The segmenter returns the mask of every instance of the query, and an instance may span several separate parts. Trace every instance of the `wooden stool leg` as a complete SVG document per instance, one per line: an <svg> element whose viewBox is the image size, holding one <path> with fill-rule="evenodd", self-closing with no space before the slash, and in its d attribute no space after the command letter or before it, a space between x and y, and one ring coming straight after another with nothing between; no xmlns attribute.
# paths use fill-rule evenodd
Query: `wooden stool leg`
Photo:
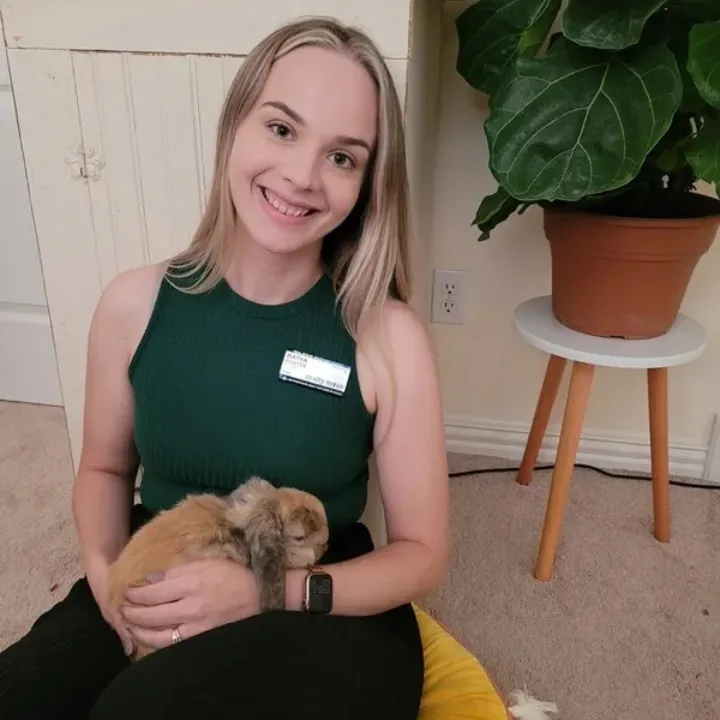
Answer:
<svg viewBox="0 0 720 720"><path fill-rule="evenodd" d="M654 537L661 542L668 542L670 538L669 483L668 417L668 368L654 368L648 370L648 390L652 480L654 516Z"/></svg>
<svg viewBox="0 0 720 720"><path fill-rule="evenodd" d="M571 482L578 446L591 389L595 369L593 365L579 362L574 362L560 436L555 468L553 473L551 486L539 551L534 574L536 579L543 581L550 579Z"/></svg>
<svg viewBox="0 0 720 720"><path fill-rule="evenodd" d="M566 359L552 354L548 361L543 383L538 399L532 423L517 478L518 483L526 486L530 484L547 426L562 378L566 363Z"/></svg>

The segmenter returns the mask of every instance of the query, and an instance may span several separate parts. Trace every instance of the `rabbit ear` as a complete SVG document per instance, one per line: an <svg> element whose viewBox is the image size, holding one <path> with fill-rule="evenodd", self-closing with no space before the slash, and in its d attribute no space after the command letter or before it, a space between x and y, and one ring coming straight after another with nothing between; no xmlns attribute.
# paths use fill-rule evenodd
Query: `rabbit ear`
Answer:
<svg viewBox="0 0 720 720"><path fill-rule="evenodd" d="M319 531L324 524L323 517L316 507L300 506L292 509L287 516L287 523L298 523L309 535Z"/></svg>
<svg viewBox="0 0 720 720"><path fill-rule="evenodd" d="M258 476L253 476L236 488L229 496L229 502L236 504L244 504L256 502L271 495L275 490L274 486L266 480Z"/></svg>
<svg viewBox="0 0 720 720"><path fill-rule="evenodd" d="M260 593L260 611L285 609L285 591L286 553L284 532L281 514L276 498L269 497L261 499L246 511L245 539L247 544L248 563L257 581Z"/></svg>

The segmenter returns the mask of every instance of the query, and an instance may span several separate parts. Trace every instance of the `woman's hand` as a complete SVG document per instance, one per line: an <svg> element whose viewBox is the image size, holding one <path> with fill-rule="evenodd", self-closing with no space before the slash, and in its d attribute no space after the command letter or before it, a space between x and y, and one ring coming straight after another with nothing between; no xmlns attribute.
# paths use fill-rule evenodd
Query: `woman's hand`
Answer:
<svg viewBox="0 0 720 720"><path fill-rule="evenodd" d="M153 649L165 647L173 643L173 629L177 628L182 640L224 624L240 620L259 612L259 594L254 576L248 569L230 560L220 559L206 559L171 568L162 578L151 577L148 584L141 587L127 589L126 594L127 602L121 609L123 620L137 642Z"/></svg>
<svg viewBox="0 0 720 720"><path fill-rule="evenodd" d="M131 634L118 610L110 607L107 601L108 593L109 564L105 560L89 565L86 574L91 591L103 617L118 635L122 643L125 654L130 656L135 648L135 643Z"/></svg>

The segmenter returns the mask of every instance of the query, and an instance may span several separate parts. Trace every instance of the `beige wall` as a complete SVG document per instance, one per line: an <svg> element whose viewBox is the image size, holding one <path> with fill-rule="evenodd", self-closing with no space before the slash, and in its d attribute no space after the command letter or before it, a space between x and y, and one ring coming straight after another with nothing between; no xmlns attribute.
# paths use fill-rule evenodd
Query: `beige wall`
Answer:
<svg viewBox="0 0 720 720"><path fill-rule="evenodd" d="M529 425L545 364L545 355L524 345L512 328L512 311L519 302L549 291L550 272L548 248L542 230L540 213L535 207L499 227L488 242L478 245L476 228L469 227L480 198L497 187L487 168L487 150L482 126L486 110L483 96L471 89L455 71L456 38L453 17L469 3L446 0L444 6L439 133L434 178L432 268L468 269L467 318L464 326L432 325L432 330L439 353L445 401L450 426L450 440L464 434L471 440L494 437L499 446L509 441L515 455L523 439L521 431ZM676 468L684 462L693 465L693 474L699 474L707 446L713 416L720 408L720 246L718 242L698 268L683 308L708 329L709 343L705 356L691 365L673 370L670 376L671 440ZM645 452L647 413L643 372L599 369L586 422L586 437L604 439L638 458ZM556 406L553 429L557 429L558 410ZM516 433L507 441L507 432Z"/></svg>

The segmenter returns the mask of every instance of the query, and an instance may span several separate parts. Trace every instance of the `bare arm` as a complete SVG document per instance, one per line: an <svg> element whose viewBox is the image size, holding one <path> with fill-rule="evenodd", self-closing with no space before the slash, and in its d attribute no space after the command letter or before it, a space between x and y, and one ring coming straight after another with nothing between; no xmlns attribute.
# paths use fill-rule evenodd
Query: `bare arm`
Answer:
<svg viewBox="0 0 720 720"><path fill-rule="evenodd" d="M73 493L73 509L85 570L91 583L105 573L109 564L114 561L127 541L138 459L133 440L133 417L131 389L127 373L130 358L150 314L159 272L152 266L132 270L120 275L111 282L99 302L93 317L89 334L86 375L83 446Z"/></svg>
<svg viewBox="0 0 720 720"><path fill-rule="evenodd" d="M391 385L389 373L376 373L377 420L375 453L377 462L380 490L387 518L388 545L369 554L349 561L326 566L324 570L333 576L333 613L347 615L364 615L378 613L407 602L415 601L431 592L443 582L446 573L449 541L448 502L448 479L441 398L433 351L425 329L408 308L395 304L386 315L386 330L395 384ZM296 610L300 608L305 571L291 571L288 575L287 607ZM379 357L374 367L382 367Z"/></svg>
<svg viewBox="0 0 720 720"><path fill-rule="evenodd" d="M91 322L87 355L82 454L73 491L73 509L86 572L99 565L107 565L116 558L127 539L129 530L129 515L133 492L133 479L137 469L137 460L131 440L132 431L131 400L126 375L128 360L127 322L123 300L123 281L110 286L99 302Z"/></svg>
<svg viewBox="0 0 720 720"><path fill-rule="evenodd" d="M112 281L99 301L92 319L88 340L84 410L83 445L72 497L73 510L85 573L93 595L104 617L117 631L129 655L133 641L120 619L106 609L109 568L127 542L130 532L130 513L133 501L135 480L139 463L133 439L133 407L131 389L127 372L130 359L149 317L160 273L154 265L124 272Z"/></svg>

